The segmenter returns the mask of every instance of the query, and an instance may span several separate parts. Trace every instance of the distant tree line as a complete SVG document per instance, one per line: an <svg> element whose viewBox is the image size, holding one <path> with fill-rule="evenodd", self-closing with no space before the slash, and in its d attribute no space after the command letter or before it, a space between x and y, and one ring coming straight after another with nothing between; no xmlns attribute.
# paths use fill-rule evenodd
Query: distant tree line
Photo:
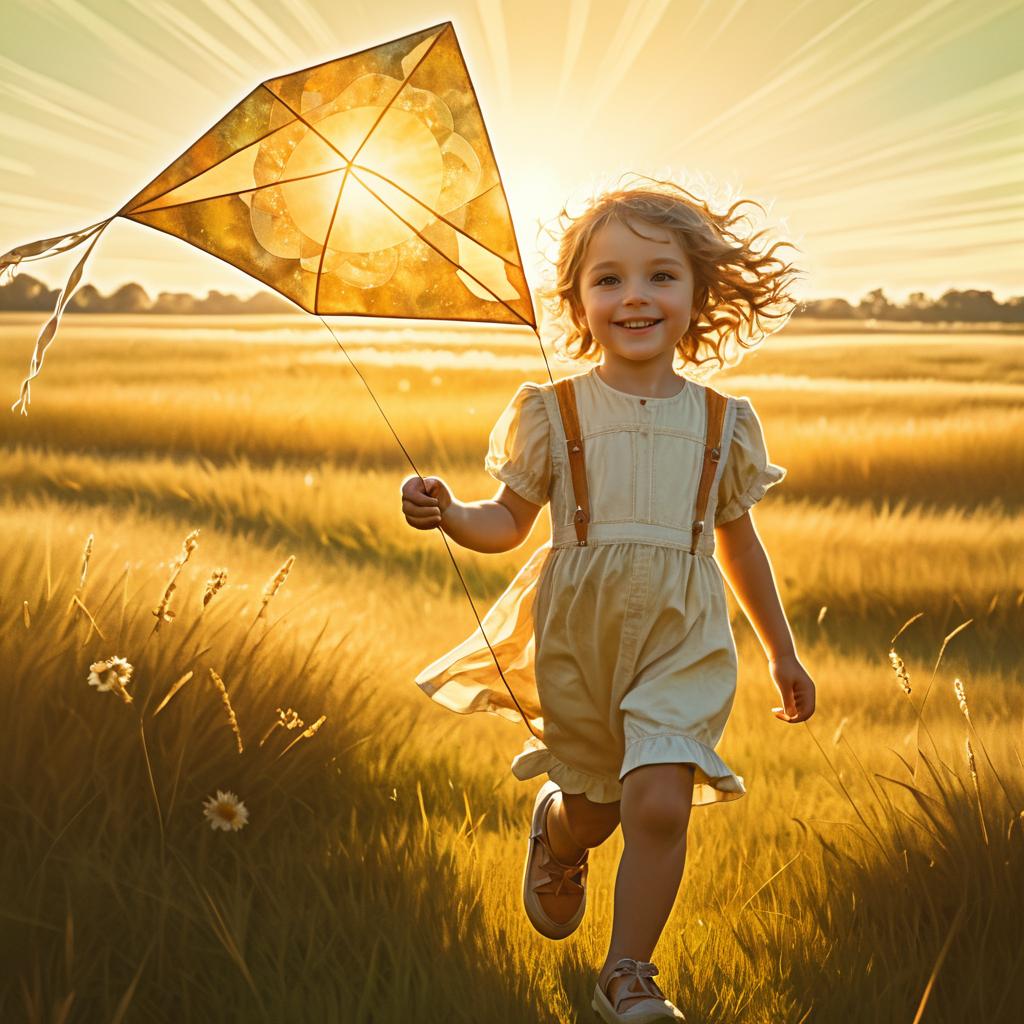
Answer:
<svg viewBox="0 0 1024 1024"><path fill-rule="evenodd" d="M880 287L870 291L856 306L841 298L815 300L801 304L795 316L835 319L866 319L901 321L947 322L995 322L1018 323L1024 322L1024 296L1011 297L1004 303L1000 303L990 290L948 290L939 299L934 300L922 292L911 292L904 304L896 304L889 301Z"/></svg>
<svg viewBox="0 0 1024 1024"><path fill-rule="evenodd" d="M88 313L174 314L233 315L251 313L283 313L294 311L297 307L280 296L270 292L260 292L247 299L211 290L205 298L182 292L160 292L154 300L139 284L130 282L105 297L93 285L84 285L75 293L67 307L67 312ZM0 288L0 311L49 311L53 309L59 296L59 289L51 289L29 275L21 274Z"/></svg>
<svg viewBox="0 0 1024 1024"><path fill-rule="evenodd" d="M1024 296L1013 297L1001 304L989 290L948 290L935 301L922 292L911 293L903 305L890 302L880 287L871 291L855 305L842 298L819 299L802 303L794 315L813 318L941 322L1024 322ZM76 292L68 306L68 311L83 313L128 313L228 315L290 312L297 308L274 292L262 291L247 299L211 290L204 299L188 293L162 292L154 299L137 283L122 286L108 296L101 295L93 285L85 285ZM59 293L27 274L21 274L0 288L0 311L50 311L55 306Z"/></svg>

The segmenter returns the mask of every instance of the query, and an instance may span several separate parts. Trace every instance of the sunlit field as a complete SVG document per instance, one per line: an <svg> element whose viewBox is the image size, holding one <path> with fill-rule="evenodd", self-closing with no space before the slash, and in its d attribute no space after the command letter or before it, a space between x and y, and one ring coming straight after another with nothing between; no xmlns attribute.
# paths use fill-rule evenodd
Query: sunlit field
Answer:
<svg viewBox="0 0 1024 1024"><path fill-rule="evenodd" d="M405 526L398 487L412 469L345 354L311 317L190 318L70 316L33 387L29 417L0 416L0 650L6 711L0 736L0 956L0 1020L39 1022L566 1022L594 1020L589 1000L607 940L620 832L593 853L587 918L572 938L555 944L532 932L519 901L533 783L521 784L507 770L526 728L487 715L456 716L427 700L411 682L416 672L475 629L475 617L440 537ZM737 700L718 753L747 781L743 800L693 811L683 888L657 951L661 985L693 1022L727 1024L1016 1022L1024 1005L1024 694L1020 672L1024 618L1024 336L1011 332L799 323L711 383L755 402L773 459L790 472L754 512L819 701L816 716L794 727L770 716L778 698L753 633L733 606L741 666ZM489 429L520 381L548 379L536 340L529 331L338 322L335 327L422 474L443 475L463 501L491 497L498 487L481 469ZM550 530L545 512L523 548L493 556L452 548L481 615ZM41 318L29 314L0 317L0 390L14 403ZM202 806L221 789L238 795L249 814L240 830L212 830ZM134 667L123 689L89 686L90 667L118 655ZM227 569L227 583L203 604L213 570ZM555 376L576 370L552 359Z"/></svg>

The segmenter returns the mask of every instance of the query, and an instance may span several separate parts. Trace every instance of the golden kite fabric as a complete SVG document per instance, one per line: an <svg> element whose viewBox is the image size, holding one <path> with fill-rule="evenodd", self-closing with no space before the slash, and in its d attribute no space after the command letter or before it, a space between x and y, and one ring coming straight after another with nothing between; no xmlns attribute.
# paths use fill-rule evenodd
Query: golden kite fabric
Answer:
<svg viewBox="0 0 1024 1024"><path fill-rule="evenodd" d="M536 327L534 311L504 190L476 96L451 22L260 84L115 215L176 236L245 271L311 313L512 323ZM37 374L64 307L79 282L86 257L110 219L82 231L18 248L0 259L0 269L13 268L24 259L38 259L92 240L39 338L20 402L24 413L30 380Z"/></svg>

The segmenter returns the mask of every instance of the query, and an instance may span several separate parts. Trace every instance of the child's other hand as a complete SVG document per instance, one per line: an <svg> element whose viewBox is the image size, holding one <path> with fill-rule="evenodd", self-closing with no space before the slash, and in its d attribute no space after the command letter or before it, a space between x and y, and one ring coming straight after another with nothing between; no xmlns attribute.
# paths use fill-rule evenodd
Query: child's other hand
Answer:
<svg viewBox="0 0 1024 1024"><path fill-rule="evenodd" d="M453 498L451 491L440 478L412 476L405 479L402 485L402 510L409 525L415 528L423 530L440 527L442 514L451 505Z"/></svg>
<svg viewBox="0 0 1024 1024"><path fill-rule="evenodd" d="M790 654L769 661L770 672L785 706L772 708L773 715L780 720L792 724L807 720L813 715L815 708L815 685L795 654Z"/></svg>

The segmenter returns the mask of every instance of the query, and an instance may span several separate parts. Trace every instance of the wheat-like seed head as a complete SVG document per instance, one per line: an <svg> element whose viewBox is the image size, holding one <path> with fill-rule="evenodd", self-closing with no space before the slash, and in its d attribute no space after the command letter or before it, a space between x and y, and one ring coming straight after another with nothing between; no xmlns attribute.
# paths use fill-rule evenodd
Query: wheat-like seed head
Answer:
<svg viewBox="0 0 1024 1024"><path fill-rule="evenodd" d="M902 659L894 649L889 650L889 659L896 675L897 679L906 695L911 695L911 689L909 677L905 664Z"/></svg>
<svg viewBox="0 0 1024 1024"><path fill-rule="evenodd" d="M236 716L225 685L222 678L210 667L209 672L213 683L220 695L222 703L225 709L230 727L236 739L239 754L243 753L243 743Z"/></svg>
<svg viewBox="0 0 1024 1024"><path fill-rule="evenodd" d="M954 678L954 689L960 710L968 721L970 720L970 715L963 682L958 678Z"/></svg>
<svg viewBox="0 0 1024 1024"><path fill-rule="evenodd" d="M972 779L976 784L978 779L975 757L969 736L965 738L965 746L966 758Z"/></svg>
<svg viewBox="0 0 1024 1024"><path fill-rule="evenodd" d="M198 542L199 529L193 529L186 537L183 543L182 550L175 565L178 570L186 563L197 546Z"/></svg>
<svg viewBox="0 0 1024 1024"><path fill-rule="evenodd" d="M226 568L215 568L205 585L202 601L203 608L205 608L216 594L226 585L228 572Z"/></svg>
<svg viewBox="0 0 1024 1024"><path fill-rule="evenodd" d="M169 606L172 595L176 587L175 578L177 574L177 569L174 575L168 583L164 591L159 606L151 612L157 619L154 631L158 630L163 622L169 622L175 617L175 613L169 610Z"/></svg>
<svg viewBox="0 0 1024 1024"><path fill-rule="evenodd" d="M295 561L295 556L291 555L283 564L274 576L263 589L261 608L257 618L264 617L268 603L276 594L287 578Z"/></svg>

